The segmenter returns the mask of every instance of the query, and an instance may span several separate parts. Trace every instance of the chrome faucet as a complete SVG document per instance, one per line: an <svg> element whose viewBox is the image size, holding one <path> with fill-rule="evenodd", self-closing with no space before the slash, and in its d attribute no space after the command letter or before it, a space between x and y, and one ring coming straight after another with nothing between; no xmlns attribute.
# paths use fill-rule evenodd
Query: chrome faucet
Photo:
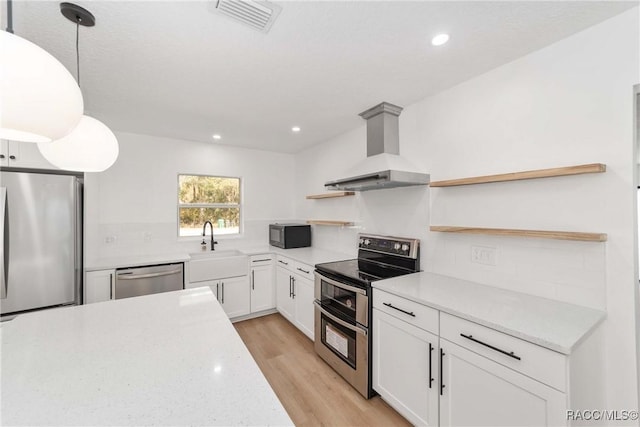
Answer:
<svg viewBox="0 0 640 427"><path fill-rule="evenodd" d="M210 226L211 230L211 251L215 250L215 244L218 244L218 242L214 240L213 226L211 222L210 221L206 221L203 226L203 230L202 234L203 238L202 245L206 245L204 238L206 234L206 228L207 224Z"/></svg>

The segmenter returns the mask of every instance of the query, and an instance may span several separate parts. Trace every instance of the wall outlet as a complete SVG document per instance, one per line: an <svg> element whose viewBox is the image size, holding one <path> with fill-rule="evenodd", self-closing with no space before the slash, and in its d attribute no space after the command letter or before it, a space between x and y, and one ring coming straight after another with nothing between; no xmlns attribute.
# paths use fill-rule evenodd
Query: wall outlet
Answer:
<svg viewBox="0 0 640 427"><path fill-rule="evenodd" d="M111 244L115 243L115 242L117 238L116 236L106 236L104 240L106 244Z"/></svg>
<svg viewBox="0 0 640 427"><path fill-rule="evenodd" d="M143 237L145 242L147 243L151 242L153 237L152 233L148 232L145 232Z"/></svg>
<svg viewBox="0 0 640 427"><path fill-rule="evenodd" d="M495 266L496 264L496 248L489 247L475 246L471 246L471 262L479 264Z"/></svg>

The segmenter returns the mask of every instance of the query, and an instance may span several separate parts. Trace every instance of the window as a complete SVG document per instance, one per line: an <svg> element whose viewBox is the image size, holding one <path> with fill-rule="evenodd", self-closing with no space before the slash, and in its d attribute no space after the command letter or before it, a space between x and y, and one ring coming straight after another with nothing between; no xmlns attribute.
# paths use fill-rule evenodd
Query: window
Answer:
<svg viewBox="0 0 640 427"><path fill-rule="evenodd" d="M240 178L196 175L178 175L178 204L179 228L179 236L201 236L204 223L209 220L213 225L214 234L222 235L240 234L241 215Z"/></svg>

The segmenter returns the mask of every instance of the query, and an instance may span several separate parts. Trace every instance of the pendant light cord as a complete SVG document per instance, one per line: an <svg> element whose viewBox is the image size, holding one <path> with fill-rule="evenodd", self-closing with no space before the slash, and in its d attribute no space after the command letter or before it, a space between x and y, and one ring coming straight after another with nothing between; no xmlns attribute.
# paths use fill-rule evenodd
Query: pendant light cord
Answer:
<svg viewBox="0 0 640 427"><path fill-rule="evenodd" d="M14 33L13 29L12 14L12 0L7 0L7 26L6 31L13 34Z"/></svg>
<svg viewBox="0 0 640 427"><path fill-rule="evenodd" d="M77 81L79 88L80 86L80 79L79 50L79 29L81 18L77 16L76 37L76 55L77 75Z"/></svg>

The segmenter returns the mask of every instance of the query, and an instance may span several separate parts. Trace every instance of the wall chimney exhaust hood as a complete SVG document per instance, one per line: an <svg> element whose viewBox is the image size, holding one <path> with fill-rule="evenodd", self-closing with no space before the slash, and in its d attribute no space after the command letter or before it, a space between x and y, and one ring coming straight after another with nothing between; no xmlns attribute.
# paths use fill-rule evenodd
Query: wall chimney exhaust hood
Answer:
<svg viewBox="0 0 640 427"><path fill-rule="evenodd" d="M360 114L367 122L367 158L350 170L350 177L327 182L324 186L329 190L362 191L420 185L427 185L430 179L429 175L419 170L407 160L399 155L399 131L398 118L403 108L384 102L367 110Z"/></svg>

